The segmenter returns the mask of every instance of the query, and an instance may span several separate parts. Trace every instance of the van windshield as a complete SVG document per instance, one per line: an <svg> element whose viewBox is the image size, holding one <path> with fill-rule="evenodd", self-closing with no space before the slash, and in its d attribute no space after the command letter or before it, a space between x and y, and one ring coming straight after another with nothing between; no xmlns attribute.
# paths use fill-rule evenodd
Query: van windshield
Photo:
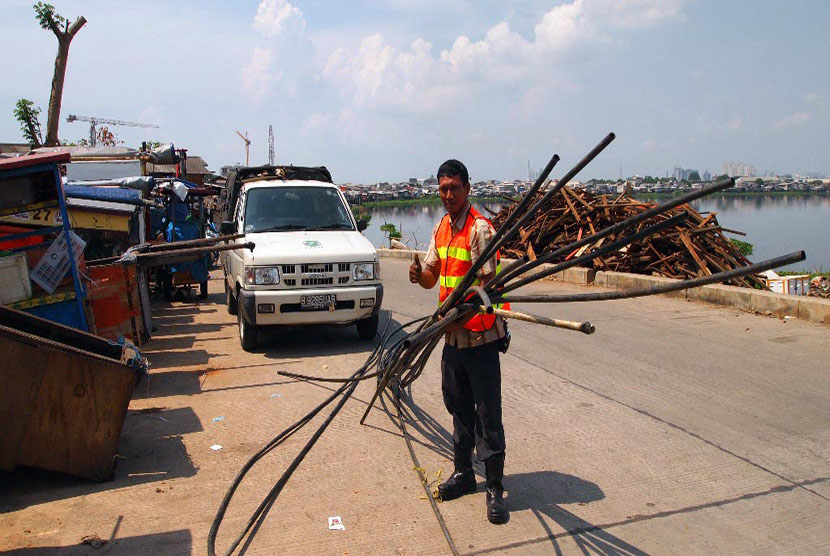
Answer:
<svg viewBox="0 0 830 556"><path fill-rule="evenodd" d="M280 186L278 187L256 188L248 190L245 203L244 232L249 233L272 231L321 230L355 230L346 207L336 190L328 187L302 187Z"/></svg>

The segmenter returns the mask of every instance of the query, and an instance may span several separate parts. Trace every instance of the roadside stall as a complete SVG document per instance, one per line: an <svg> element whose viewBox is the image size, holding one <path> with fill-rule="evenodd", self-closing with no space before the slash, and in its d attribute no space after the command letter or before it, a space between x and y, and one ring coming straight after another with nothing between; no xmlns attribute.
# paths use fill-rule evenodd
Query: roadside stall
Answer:
<svg viewBox="0 0 830 556"><path fill-rule="evenodd" d="M22 225L0 238L0 253L15 260L0 277L3 288L16 291L17 295L3 301L13 307L84 331L90 330L85 308L86 289L80 277L86 272L83 251L86 244L80 236L72 231L58 165L70 161L69 153L47 153L29 155L0 161L0 218L12 217L12 223ZM37 225L25 226L26 217Z"/></svg>

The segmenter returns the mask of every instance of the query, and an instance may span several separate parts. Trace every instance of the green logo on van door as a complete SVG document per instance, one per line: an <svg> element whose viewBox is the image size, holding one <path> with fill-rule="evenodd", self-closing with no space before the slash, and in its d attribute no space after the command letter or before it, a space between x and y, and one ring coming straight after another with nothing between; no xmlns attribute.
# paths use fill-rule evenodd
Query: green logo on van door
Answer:
<svg viewBox="0 0 830 556"><path fill-rule="evenodd" d="M307 240L303 242L306 247L321 247L321 243L319 241L315 240Z"/></svg>

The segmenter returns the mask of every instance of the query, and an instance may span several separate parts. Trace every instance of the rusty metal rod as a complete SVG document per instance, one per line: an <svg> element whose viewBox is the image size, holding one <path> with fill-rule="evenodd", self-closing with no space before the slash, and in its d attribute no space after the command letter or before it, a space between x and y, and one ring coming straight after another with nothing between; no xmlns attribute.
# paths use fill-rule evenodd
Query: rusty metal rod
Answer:
<svg viewBox="0 0 830 556"><path fill-rule="evenodd" d="M208 245L212 245L219 242L227 241L231 241L245 237L245 233L241 233L224 236L219 236L212 238L203 238L192 240L163 243L148 244L148 248L147 252L157 252L171 250Z"/></svg>
<svg viewBox="0 0 830 556"><path fill-rule="evenodd" d="M232 244L221 246L210 246L190 248L188 249L164 251L156 253L137 253L135 256L135 264L142 267L161 266L172 264L197 260L205 254L215 252L247 248L253 250L256 245L252 242L241 244ZM125 259L120 261L130 263L130 260Z"/></svg>
<svg viewBox="0 0 830 556"><path fill-rule="evenodd" d="M516 303L551 303L601 301L639 297L660 294L708 285L763 272L770 269L806 260L805 251L797 251L790 254L766 260L761 262L703 277L686 280L681 280L674 283L618 291L575 294L549 295L514 295L494 298L494 302L501 303L507 302Z"/></svg>
<svg viewBox="0 0 830 556"><path fill-rule="evenodd" d="M557 319L523 313L512 310L494 309L493 313L505 318L519 320L536 324L565 329L578 331L589 335L595 333L595 327L589 322L580 322ZM484 306L480 306L480 310L483 310Z"/></svg>

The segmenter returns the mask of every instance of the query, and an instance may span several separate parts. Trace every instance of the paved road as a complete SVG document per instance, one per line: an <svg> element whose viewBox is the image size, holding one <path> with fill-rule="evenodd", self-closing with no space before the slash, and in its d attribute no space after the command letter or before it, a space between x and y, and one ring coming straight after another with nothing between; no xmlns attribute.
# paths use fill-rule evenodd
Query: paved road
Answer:
<svg viewBox="0 0 830 556"><path fill-rule="evenodd" d="M830 350L828 326L766 317L665 298L655 298L565 306L516 306L520 310L575 320L590 320L598 329L593 336L514 322L512 350L502 358L510 521L505 527L486 523L483 492L438 506L460 551L466 554L817 554L830 552ZM207 531L216 508L232 478L248 456L329 394L325 387L281 378L277 370L344 376L359 366L372 344L358 341L353 328L286 331L270 335L257 354L239 350L234 322L222 307L221 280L212 280L210 303L158 304L158 334L144 350L153 364L151 380L140 386L130 408L121 441L121 460L112 483L93 484L30 470L0 476L0 550L24 554L204 554ZM363 427L357 424L374 387L364 383L300 467L249 548L247 554L449 554L395 423L379 407ZM442 406L437 352L414 387L409 408L417 458L431 478L451 471L449 432L451 421ZM271 454L252 473L220 532L220 548L235 533L311 432L305 429ZM398 323L428 313L438 294L407 284L405 261L383 259L386 311ZM76 544L89 533L112 541L97 551ZM547 282L527 290L572 291L585 288ZM329 531L327 517L341 515L346 531Z"/></svg>

